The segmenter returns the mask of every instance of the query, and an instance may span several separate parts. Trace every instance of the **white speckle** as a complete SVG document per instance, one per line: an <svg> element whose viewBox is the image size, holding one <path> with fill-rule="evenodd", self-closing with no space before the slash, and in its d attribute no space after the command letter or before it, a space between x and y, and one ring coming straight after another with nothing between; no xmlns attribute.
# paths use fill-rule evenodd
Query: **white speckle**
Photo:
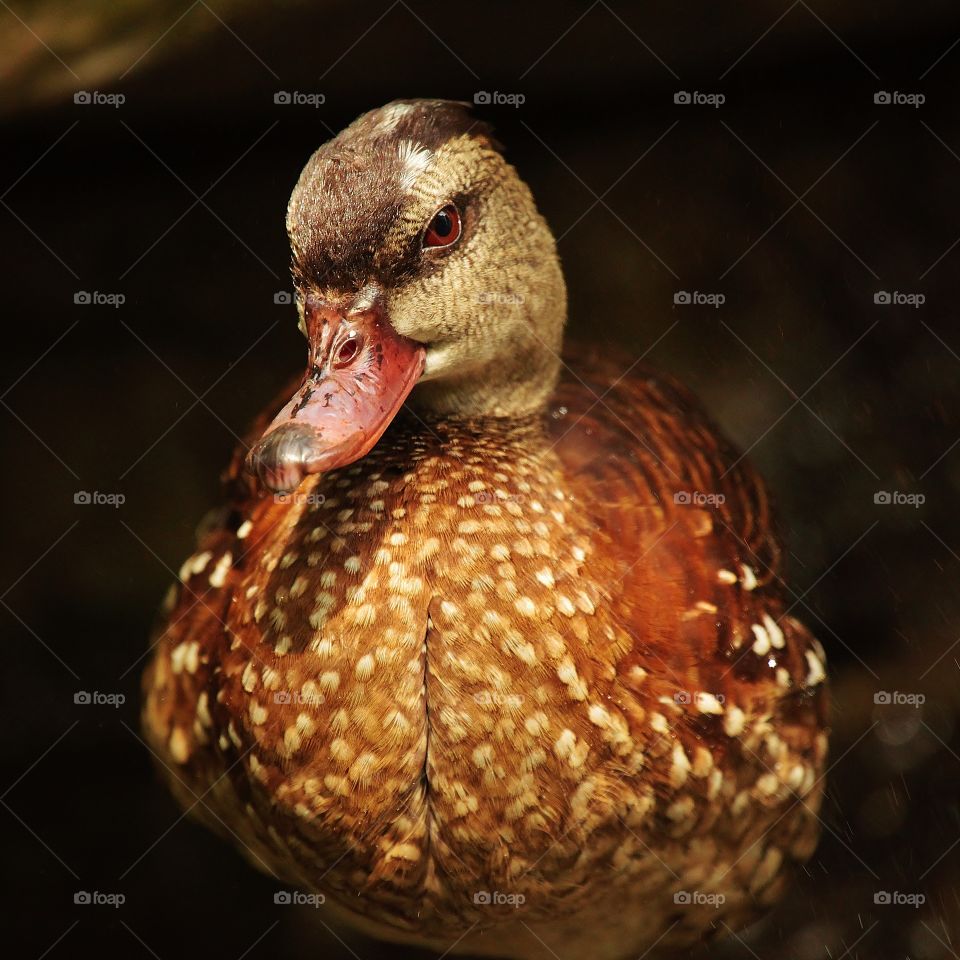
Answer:
<svg viewBox="0 0 960 960"><path fill-rule="evenodd" d="M806 681L806 686L814 686L820 683L825 679L826 675L823 664L813 651L807 650L805 654L809 669L808 675Z"/></svg>
<svg viewBox="0 0 960 960"><path fill-rule="evenodd" d="M373 673L375 664L374 659L370 654L365 654L357 663L355 669L356 678L362 681L367 680Z"/></svg>
<svg viewBox="0 0 960 960"><path fill-rule="evenodd" d="M209 551L205 551L197 555L188 559L181 568L180 573L180 580L185 581L192 575L198 575L202 573L212 556Z"/></svg>
<svg viewBox="0 0 960 960"><path fill-rule="evenodd" d="M520 614L527 617L534 617L536 613L536 607L532 599L526 596L522 596L515 601L515 607Z"/></svg>
<svg viewBox="0 0 960 960"><path fill-rule="evenodd" d="M252 521L248 519L244 521L236 531L236 535L238 539L245 539L251 531L253 527Z"/></svg>
<svg viewBox="0 0 960 960"><path fill-rule="evenodd" d="M441 602L440 607L442 613L447 620L454 621L457 617L459 612L457 606L449 601L445 600Z"/></svg>
<svg viewBox="0 0 960 960"><path fill-rule="evenodd" d="M675 822L680 822L685 820L694 812L694 799L690 796L685 796L668 806L665 812L668 818Z"/></svg>
<svg viewBox="0 0 960 960"><path fill-rule="evenodd" d="M212 587L219 588L224 585L227 573L229 570L233 560L231 552L227 551L219 559L209 577L209 582Z"/></svg>
<svg viewBox="0 0 960 960"><path fill-rule="evenodd" d="M767 796L773 796L780 788L780 782L777 776L772 773L767 773L760 776L756 782L756 786L759 792Z"/></svg>
<svg viewBox="0 0 960 960"><path fill-rule="evenodd" d="M719 569L717 575L718 581L727 584L733 584L737 582L737 577L735 573L727 569Z"/></svg>
<svg viewBox="0 0 960 960"><path fill-rule="evenodd" d="M755 573L751 567L747 565L741 565L742 577L742 584L744 590L751 591L757 587L758 583Z"/></svg>
<svg viewBox="0 0 960 960"><path fill-rule="evenodd" d="M610 715L606 709L601 705L597 704L591 704L588 710L588 715L591 722L595 725L602 728L607 727L610 723Z"/></svg>
<svg viewBox="0 0 960 960"><path fill-rule="evenodd" d="M696 706L700 712L706 714L719 715L723 713L724 709L722 704L715 695L705 692L698 692L696 696Z"/></svg>
<svg viewBox="0 0 960 960"><path fill-rule="evenodd" d="M563 759L570 754L576 742L576 737L572 730L564 728L559 737L554 744L554 752L559 758Z"/></svg>
<svg viewBox="0 0 960 960"><path fill-rule="evenodd" d="M678 788L685 782L691 768L690 762L683 748L680 744L675 744L672 753L672 762L670 770L670 781L673 786Z"/></svg>
<svg viewBox="0 0 960 960"><path fill-rule="evenodd" d="M169 742L169 747L171 755L175 762L180 763L186 763L189 758L190 752L190 745L186 734L183 729L179 727L175 727L171 734Z"/></svg>
<svg viewBox="0 0 960 960"><path fill-rule="evenodd" d="M199 664L199 644L195 641L181 643L170 652L171 671L176 674L185 671L191 674L195 673Z"/></svg>
<svg viewBox="0 0 960 960"><path fill-rule="evenodd" d="M542 584L549 589L553 588L555 584L553 573L548 567L544 567L535 574L536 579Z"/></svg>
<svg viewBox="0 0 960 960"><path fill-rule="evenodd" d="M745 725L745 713L739 708L733 705L726 712L723 724L724 731L727 736L734 738L740 736L744 729Z"/></svg>
<svg viewBox="0 0 960 960"><path fill-rule="evenodd" d="M206 728L212 727L212 718L209 711L209 699L206 691L202 691L198 697L195 710L195 714L201 725Z"/></svg>
<svg viewBox="0 0 960 960"><path fill-rule="evenodd" d="M575 614L576 610L574 605L567 596L561 595L558 599L557 606L558 610L566 616L571 617Z"/></svg>
<svg viewBox="0 0 960 960"><path fill-rule="evenodd" d="M759 656L764 656L770 651L770 638L764 628L757 624L752 624L751 628L756 638L752 646L753 652Z"/></svg>
<svg viewBox="0 0 960 960"><path fill-rule="evenodd" d="M782 630L773 618L768 613L764 613L763 618L763 622L773 647L779 649L783 649L785 645L785 639Z"/></svg>
<svg viewBox="0 0 960 960"><path fill-rule="evenodd" d="M242 686L247 693L251 693L255 690L258 680L258 674L253 661L249 661L244 670L241 679Z"/></svg>

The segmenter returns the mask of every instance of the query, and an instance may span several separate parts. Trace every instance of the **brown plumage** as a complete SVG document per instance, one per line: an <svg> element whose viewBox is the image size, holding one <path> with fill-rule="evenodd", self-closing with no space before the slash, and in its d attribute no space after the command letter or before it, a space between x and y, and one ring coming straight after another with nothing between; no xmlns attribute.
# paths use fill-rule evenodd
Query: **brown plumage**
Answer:
<svg viewBox="0 0 960 960"><path fill-rule="evenodd" d="M778 546L762 485L681 388L652 372L577 352L568 359L574 374L555 380L565 301L552 240L522 184L461 106L416 100L370 113L315 155L295 191L288 218L312 366L292 405L270 427L263 417L228 472L228 502L184 566L145 678L145 728L181 803L285 884L324 893L330 915L384 937L468 953L522 958L635 956L651 947L680 948L750 922L781 894L793 865L813 853L826 749L823 650L785 608ZM369 453L340 437L318 399L335 374L379 396L401 375L376 362L380 340L396 347L397 370L425 370L421 381ZM420 247L424 224L447 202L463 212L463 234L437 257ZM278 444L255 446L264 430L308 439L306 452L277 466ZM526 225L525 257L494 241L498 219ZM341 329L360 333L365 354L340 368L334 363ZM373 436L381 421L360 395L355 408ZM493 312L471 293L499 291Z"/></svg>

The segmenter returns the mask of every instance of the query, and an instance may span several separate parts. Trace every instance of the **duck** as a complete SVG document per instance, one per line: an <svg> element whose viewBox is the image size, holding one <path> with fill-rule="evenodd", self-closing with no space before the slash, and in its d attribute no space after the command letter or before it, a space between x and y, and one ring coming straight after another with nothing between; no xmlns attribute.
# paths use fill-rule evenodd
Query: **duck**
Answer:
<svg viewBox="0 0 960 960"><path fill-rule="evenodd" d="M143 681L143 728L160 773L183 808L287 889L316 897L328 922L391 942L458 954L533 960L683 952L756 922L780 899L817 844L828 746L828 697L824 649L791 611L779 536L764 483L681 384L596 342L564 345L567 293L553 233L490 127L464 102L402 99L366 113L313 153L294 188L286 213L299 326L307 342L307 368L259 418L223 473L223 502L207 519L164 604Z"/></svg>

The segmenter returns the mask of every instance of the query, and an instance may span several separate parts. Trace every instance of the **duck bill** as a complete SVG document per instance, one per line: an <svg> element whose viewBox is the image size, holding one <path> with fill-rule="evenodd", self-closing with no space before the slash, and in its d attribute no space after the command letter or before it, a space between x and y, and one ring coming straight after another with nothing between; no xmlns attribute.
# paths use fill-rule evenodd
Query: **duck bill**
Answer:
<svg viewBox="0 0 960 960"><path fill-rule="evenodd" d="M381 309L345 315L337 308L313 305L307 307L304 316L309 343L309 362L304 381L246 456L246 467L267 490L277 493L292 492L307 475L329 471L352 463L370 451L392 421L423 372L426 348L396 333Z"/></svg>

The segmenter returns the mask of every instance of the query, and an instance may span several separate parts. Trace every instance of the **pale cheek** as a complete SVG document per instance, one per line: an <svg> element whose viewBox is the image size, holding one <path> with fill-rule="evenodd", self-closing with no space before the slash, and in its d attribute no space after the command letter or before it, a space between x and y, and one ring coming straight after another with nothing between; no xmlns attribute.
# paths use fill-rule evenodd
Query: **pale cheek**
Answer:
<svg viewBox="0 0 960 960"><path fill-rule="evenodd" d="M463 290L463 285L458 276L443 274L444 280L439 273L397 292L390 298L387 307L390 321L399 334L425 344L442 344L461 340L468 337L473 318L473 313L468 298L454 291Z"/></svg>
<svg viewBox="0 0 960 960"><path fill-rule="evenodd" d="M438 346L428 347L424 371L421 380L429 380L448 375L462 365L466 359L463 343L456 342Z"/></svg>

